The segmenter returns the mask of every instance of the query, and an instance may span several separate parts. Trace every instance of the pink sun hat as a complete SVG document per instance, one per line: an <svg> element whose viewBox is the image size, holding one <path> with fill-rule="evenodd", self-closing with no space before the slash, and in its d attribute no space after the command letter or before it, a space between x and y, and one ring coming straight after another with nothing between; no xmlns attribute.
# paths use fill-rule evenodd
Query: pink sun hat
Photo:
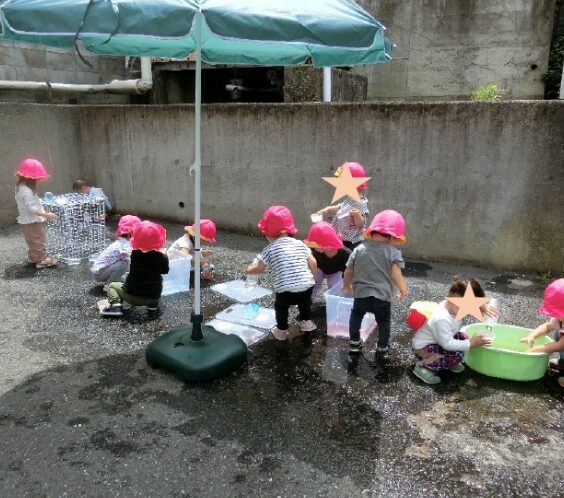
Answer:
<svg viewBox="0 0 564 498"><path fill-rule="evenodd" d="M398 212L394 210L384 210L375 215L369 227L365 232L365 236L370 236L374 231L382 234L391 236L396 242L405 243L407 239L404 234L406 223L402 215Z"/></svg>
<svg viewBox="0 0 564 498"><path fill-rule="evenodd" d="M543 314L555 318L564 318L564 277L551 283L545 290L543 303L539 310Z"/></svg>
<svg viewBox="0 0 564 498"><path fill-rule="evenodd" d="M20 163L18 171L16 173L18 176L34 180L39 180L48 178L49 176L43 164L39 161L35 159L31 158L27 158Z"/></svg>
<svg viewBox="0 0 564 498"><path fill-rule="evenodd" d="M214 244L216 243L216 239L215 239L217 231L215 223L211 220L207 219L200 219L200 238L205 241ZM183 229L193 237L195 236L195 224L192 225L186 226Z"/></svg>
<svg viewBox="0 0 564 498"><path fill-rule="evenodd" d="M340 177L345 167L348 166L352 177L366 177L365 170L363 166L359 163L355 162L345 162L336 170L335 176ZM365 190L367 186L367 183L363 183L356 188L359 190Z"/></svg>
<svg viewBox="0 0 564 498"><path fill-rule="evenodd" d="M326 250L337 250L343 247L343 243L341 238L334 228L329 222L321 221L312 225L304 242L310 248Z"/></svg>
<svg viewBox="0 0 564 498"><path fill-rule="evenodd" d="M116 236L131 235L138 224L141 223L141 219L136 216L132 215L125 215L120 218L118 223L118 227L116 232Z"/></svg>
<svg viewBox="0 0 564 498"><path fill-rule="evenodd" d="M276 205L266 209L257 225L258 229L265 235L268 237L276 237L284 233L291 235L295 235L298 231L295 226L293 216L291 212L286 206Z"/></svg>
<svg viewBox="0 0 564 498"><path fill-rule="evenodd" d="M138 249L145 253L153 250L159 250L164 246L166 239L166 230L159 224L149 221L141 221L134 229L131 241L131 247L134 249Z"/></svg>

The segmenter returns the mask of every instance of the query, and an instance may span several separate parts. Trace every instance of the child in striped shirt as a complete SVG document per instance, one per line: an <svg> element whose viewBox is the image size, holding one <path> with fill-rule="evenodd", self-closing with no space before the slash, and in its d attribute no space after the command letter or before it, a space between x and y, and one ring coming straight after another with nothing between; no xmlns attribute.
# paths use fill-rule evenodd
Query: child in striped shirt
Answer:
<svg viewBox="0 0 564 498"><path fill-rule="evenodd" d="M341 203L323 208L317 212L324 217L332 216L332 224L338 234L342 237L344 246L352 251L357 246L364 240L364 231L366 227L369 213L368 206L368 201L364 193L366 189L366 182L358 187L358 192L360 196L360 201L348 197ZM340 176L344 168L348 167L352 177L366 177L364 168L361 164L354 162L346 162L337 169L336 176Z"/></svg>
<svg viewBox="0 0 564 498"><path fill-rule="evenodd" d="M264 213L258 224L258 228L266 237L269 243L258 256L255 261L247 267L246 272L250 274L260 274L269 266L271 278L275 293L275 313L277 325L271 331L274 337L279 340L286 340L288 336L288 314L290 305L297 305L299 310L299 327L302 332L314 331L318 327L311 319L311 299L316 269L316 263L310 249L301 241L292 238L297 232L291 211L286 206L271 206Z"/></svg>

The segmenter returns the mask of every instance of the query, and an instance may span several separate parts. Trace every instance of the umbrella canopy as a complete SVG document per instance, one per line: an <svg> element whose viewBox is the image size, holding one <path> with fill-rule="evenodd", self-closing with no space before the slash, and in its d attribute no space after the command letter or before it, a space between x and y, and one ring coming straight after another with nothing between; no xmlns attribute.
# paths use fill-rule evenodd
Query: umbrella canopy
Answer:
<svg viewBox="0 0 564 498"><path fill-rule="evenodd" d="M372 16L350 0L74 0L4 0L0 5L4 38L70 49L79 39L86 50L95 54L184 58L196 49L195 20L197 11L202 13L201 38L202 60L210 64L297 65L311 60L315 66L336 66L384 62L390 58L391 43L384 35L385 28Z"/></svg>

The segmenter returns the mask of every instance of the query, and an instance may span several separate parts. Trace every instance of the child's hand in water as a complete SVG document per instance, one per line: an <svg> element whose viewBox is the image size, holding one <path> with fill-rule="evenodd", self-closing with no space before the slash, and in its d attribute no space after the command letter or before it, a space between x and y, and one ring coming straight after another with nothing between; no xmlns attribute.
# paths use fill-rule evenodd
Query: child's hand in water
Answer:
<svg viewBox="0 0 564 498"><path fill-rule="evenodd" d="M489 346L491 345L492 339L481 334L477 334L470 338L470 347Z"/></svg>
<svg viewBox="0 0 564 498"><path fill-rule="evenodd" d="M535 340L534 336L531 334L530 334L525 337L520 339L520 343L525 343L527 344L529 348L533 348Z"/></svg>

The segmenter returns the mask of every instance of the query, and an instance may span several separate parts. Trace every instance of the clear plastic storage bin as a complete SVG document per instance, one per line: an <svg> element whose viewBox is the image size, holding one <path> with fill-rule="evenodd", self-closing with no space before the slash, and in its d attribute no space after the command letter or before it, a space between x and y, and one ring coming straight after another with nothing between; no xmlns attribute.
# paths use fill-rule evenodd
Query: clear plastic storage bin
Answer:
<svg viewBox="0 0 564 498"><path fill-rule="evenodd" d="M353 300L352 296L341 293L341 282L339 284L325 292L326 308L327 334L331 337L340 337L349 338L349 320L353 304ZM366 313L361 325L361 338L364 342L370 334L376 327L375 316L371 313Z"/></svg>
<svg viewBox="0 0 564 498"><path fill-rule="evenodd" d="M189 290L189 282L191 263L191 257L182 257L184 258L172 259L169 260L169 272L170 273L163 275L163 290L161 295L164 296L181 292L185 292Z"/></svg>

